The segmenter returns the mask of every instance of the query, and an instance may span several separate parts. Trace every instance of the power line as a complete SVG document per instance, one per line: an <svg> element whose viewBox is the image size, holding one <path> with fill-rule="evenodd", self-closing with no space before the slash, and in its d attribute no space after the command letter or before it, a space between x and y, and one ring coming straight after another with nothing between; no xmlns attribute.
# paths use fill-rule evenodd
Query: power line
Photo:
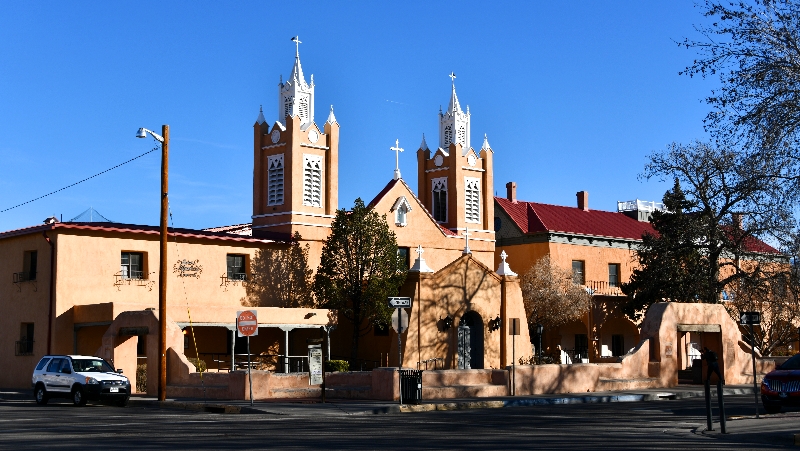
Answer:
<svg viewBox="0 0 800 451"><path fill-rule="evenodd" d="M160 148L160 145L155 147L149 151L101 172L69 185L36 198L3 210L0 210L0 213L2 213L33 202L67 189L89 180L129 163L157 150Z"/></svg>

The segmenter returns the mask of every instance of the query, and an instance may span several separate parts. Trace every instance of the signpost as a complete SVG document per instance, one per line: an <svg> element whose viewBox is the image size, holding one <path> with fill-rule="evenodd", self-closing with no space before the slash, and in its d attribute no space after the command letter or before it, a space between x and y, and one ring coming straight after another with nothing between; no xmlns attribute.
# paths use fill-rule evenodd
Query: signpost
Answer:
<svg viewBox="0 0 800 451"><path fill-rule="evenodd" d="M322 364L322 349L321 344L313 344L308 346L309 370L309 385L319 385L323 383Z"/></svg>
<svg viewBox="0 0 800 451"><path fill-rule="evenodd" d="M515 397L515 337L520 334L520 318L509 318L509 333L512 337L512 372L511 395Z"/></svg>
<svg viewBox="0 0 800 451"><path fill-rule="evenodd" d="M257 310L247 310L243 311L238 311L236 321L238 336L243 337L247 337L248 373L250 396L250 405L253 406L253 399L252 380L251 369L250 346L250 336L256 336L258 332Z"/></svg>
<svg viewBox="0 0 800 451"><path fill-rule="evenodd" d="M392 328L397 332L398 340L398 373L399 375L402 368L402 333L407 329L409 322L408 314L405 310L405 308L409 308L413 305L410 297L388 297L388 307L396 309L397 313L392 315ZM400 391L399 401L402 406L402 374L399 378Z"/></svg>
<svg viewBox="0 0 800 451"><path fill-rule="evenodd" d="M412 302L410 297L388 297L388 304L390 308L411 308Z"/></svg>
<svg viewBox="0 0 800 451"><path fill-rule="evenodd" d="M749 326L751 341L751 355L753 375L754 393L756 409L756 418L759 419L758 402L758 395L759 391L756 376L755 351L755 339L754 326L760 325L761 319L761 312L750 311L752 312L742 312L740 316L740 324Z"/></svg>

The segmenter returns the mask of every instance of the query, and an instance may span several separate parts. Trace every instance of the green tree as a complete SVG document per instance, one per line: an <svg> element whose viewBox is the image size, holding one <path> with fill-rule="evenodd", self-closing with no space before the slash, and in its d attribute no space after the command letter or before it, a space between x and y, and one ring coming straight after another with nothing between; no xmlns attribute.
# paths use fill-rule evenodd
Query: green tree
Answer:
<svg viewBox="0 0 800 451"><path fill-rule="evenodd" d="M395 295L405 280L407 272L404 260L399 257L395 233L389 230L386 217L365 206L359 197L351 211L337 210L330 235L325 241L313 288L321 307L335 309L353 325L351 356L354 364L358 358L359 338L377 324L390 323L392 310L387 306L387 297Z"/></svg>
<svg viewBox="0 0 800 451"><path fill-rule="evenodd" d="M309 308L315 306L312 288L312 271L308 265L308 245L300 245L302 239L299 233L295 233L292 241L287 248L258 250L251 263L251 277L246 286L246 297L242 300L243 305L257 307L304 307Z"/></svg>
<svg viewBox="0 0 800 451"><path fill-rule="evenodd" d="M699 225L699 217L688 213L694 205L687 200L681 188L679 180L675 179L673 188L665 193L663 200L666 211L653 211L650 222L656 233L643 235L641 243L636 251L639 267L633 271L630 281L621 285L621 289L628 297L628 301L624 307L624 312L634 320L641 318L651 304L668 300L680 302L696 302L705 297L708 289L704 276L709 270L706 266L707 262L697 244L702 241L702 231Z"/></svg>

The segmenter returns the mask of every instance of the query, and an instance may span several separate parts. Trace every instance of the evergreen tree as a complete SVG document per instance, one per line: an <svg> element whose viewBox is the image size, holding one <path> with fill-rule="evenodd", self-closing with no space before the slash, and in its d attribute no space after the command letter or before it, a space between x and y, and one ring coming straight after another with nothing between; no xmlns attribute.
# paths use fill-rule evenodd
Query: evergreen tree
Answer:
<svg viewBox="0 0 800 451"><path fill-rule="evenodd" d="M388 227L386 217L365 206L359 197L351 211L337 210L332 226L331 235L326 239L314 284L314 291L321 307L335 309L353 325L351 356L353 365L358 358L359 337L370 330L374 325L390 323L392 310L387 306L387 297L396 295L405 280L407 271L404 260L398 256L396 236Z"/></svg>
<svg viewBox="0 0 800 451"><path fill-rule="evenodd" d="M667 211L653 211L650 221L656 233L643 236L642 242L636 252L639 267L633 271L630 281L621 285L622 292L630 298L623 309L630 318L639 319L651 304L668 300L680 302L699 302L709 297L707 279L705 275L709 273L708 261L701 251L701 243L705 241L701 226L702 214L690 211L694 206L686 197L679 182L676 178L673 188L665 193L663 202Z"/></svg>

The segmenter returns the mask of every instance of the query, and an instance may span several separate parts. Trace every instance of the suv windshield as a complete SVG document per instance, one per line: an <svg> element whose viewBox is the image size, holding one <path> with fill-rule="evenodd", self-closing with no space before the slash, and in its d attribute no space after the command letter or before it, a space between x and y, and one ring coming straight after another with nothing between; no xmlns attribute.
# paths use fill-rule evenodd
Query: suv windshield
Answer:
<svg viewBox="0 0 800 451"><path fill-rule="evenodd" d="M785 362L780 367L781 370L787 370L800 369L800 354L798 354L791 358Z"/></svg>
<svg viewBox="0 0 800 451"><path fill-rule="evenodd" d="M97 358L98 359L73 359L72 362L73 368L75 372L109 372L111 373L116 372L114 370L108 363L101 359Z"/></svg>

